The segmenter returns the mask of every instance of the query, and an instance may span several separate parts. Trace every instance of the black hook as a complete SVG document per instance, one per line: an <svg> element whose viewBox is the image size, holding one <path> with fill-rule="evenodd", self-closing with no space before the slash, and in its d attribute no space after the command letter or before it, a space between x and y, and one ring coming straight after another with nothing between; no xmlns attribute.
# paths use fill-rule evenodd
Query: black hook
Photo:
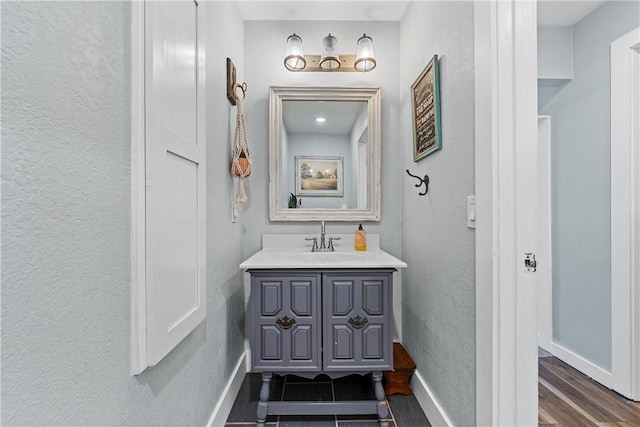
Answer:
<svg viewBox="0 0 640 427"><path fill-rule="evenodd" d="M408 175L419 180L420 182L416 184L415 183L415 187L421 187L422 185L426 185L425 186L424 192L419 193L419 195L426 195L428 191L429 183L429 176L425 174L424 178L421 178L418 176L411 174L409 170L407 169L406 171Z"/></svg>

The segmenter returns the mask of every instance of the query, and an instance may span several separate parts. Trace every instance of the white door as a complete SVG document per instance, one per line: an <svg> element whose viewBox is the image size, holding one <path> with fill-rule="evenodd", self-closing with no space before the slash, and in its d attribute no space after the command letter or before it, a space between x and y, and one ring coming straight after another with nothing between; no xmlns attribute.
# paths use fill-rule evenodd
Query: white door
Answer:
<svg viewBox="0 0 640 427"><path fill-rule="evenodd" d="M640 27L611 43L611 243L612 339L612 386L615 391L635 400L640 400Z"/></svg>
<svg viewBox="0 0 640 427"><path fill-rule="evenodd" d="M198 5L192 0L170 2L145 2L145 69L146 197L146 285L147 359L148 365L156 364L204 319L206 313L205 282L205 207L205 144L202 119L204 93L199 91L199 73L204 61L198 41Z"/></svg>

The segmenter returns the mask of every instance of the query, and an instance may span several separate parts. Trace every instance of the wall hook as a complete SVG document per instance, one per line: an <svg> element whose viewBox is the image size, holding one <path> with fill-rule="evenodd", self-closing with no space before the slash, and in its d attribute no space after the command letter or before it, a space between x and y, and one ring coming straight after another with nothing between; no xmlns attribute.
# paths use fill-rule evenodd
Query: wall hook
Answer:
<svg viewBox="0 0 640 427"><path fill-rule="evenodd" d="M231 59L226 57L227 73L227 97L230 103L235 106L237 101L238 97L236 90L237 88L241 89L242 93L242 99L246 98L247 87L246 83L239 84L236 80L236 68Z"/></svg>
<svg viewBox="0 0 640 427"><path fill-rule="evenodd" d="M425 174L423 179L418 176L411 174L409 170L407 169L406 171L408 175L419 180L420 182L416 184L415 183L415 187L421 187L422 185L426 185L425 186L424 192L420 192L419 195L423 196L427 194L429 185L429 176Z"/></svg>

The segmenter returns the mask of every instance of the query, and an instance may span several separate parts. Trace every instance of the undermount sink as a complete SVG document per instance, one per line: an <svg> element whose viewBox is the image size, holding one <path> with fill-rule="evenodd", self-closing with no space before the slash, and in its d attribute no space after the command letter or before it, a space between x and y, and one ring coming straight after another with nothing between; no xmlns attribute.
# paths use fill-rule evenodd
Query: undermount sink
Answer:
<svg viewBox="0 0 640 427"><path fill-rule="evenodd" d="M309 262L320 264L330 263L333 264L343 262L351 262L361 260L366 257L366 253L344 252L306 252L304 253L298 253L287 255L286 258L292 261Z"/></svg>

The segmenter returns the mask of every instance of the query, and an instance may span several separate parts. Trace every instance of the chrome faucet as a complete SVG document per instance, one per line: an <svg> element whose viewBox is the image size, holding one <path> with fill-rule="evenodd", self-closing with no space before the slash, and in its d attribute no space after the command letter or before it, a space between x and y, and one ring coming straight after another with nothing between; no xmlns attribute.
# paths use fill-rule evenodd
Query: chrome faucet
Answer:
<svg viewBox="0 0 640 427"><path fill-rule="evenodd" d="M325 251L327 248L325 242L325 235L326 237L325 228L325 221L321 221L320 241L319 251Z"/></svg>
<svg viewBox="0 0 640 427"><path fill-rule="evenodd" d="M326 242L325 221L321 221L320 245L318 246L317 237L309 238L305 238L305 240L312 240L313 242L311 252L331 252L335 251L333 244L333 240L340 240L340 238L329 237L327 246Z"/></svg>

